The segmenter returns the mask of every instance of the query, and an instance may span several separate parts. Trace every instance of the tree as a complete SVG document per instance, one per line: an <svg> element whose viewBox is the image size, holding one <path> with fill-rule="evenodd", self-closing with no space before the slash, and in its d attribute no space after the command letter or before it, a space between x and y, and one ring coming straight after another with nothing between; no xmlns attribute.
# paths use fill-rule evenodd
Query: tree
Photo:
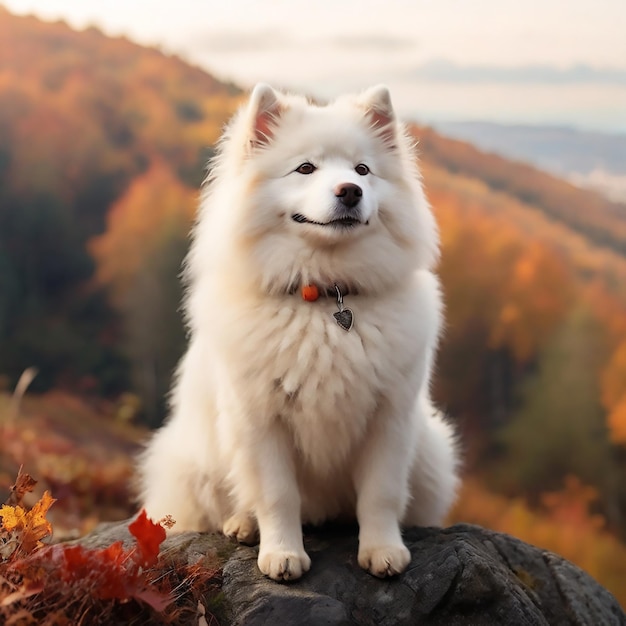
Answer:
<svg viewBox="0 0 626 626"><path fill-rule="evenodd" d="M184 346L184 335L180 312L181 293L179 277L182 262L187 246L187 236L196 204L196 191L185 187L166 164L156 160L141 177L135 179L127 191L113 206L108 216L106 232L91 241L90 247L97 263L96 279L107 289L111 301L122 320L125 352L131 364L132 381L142 400L145 417L155 426L163 416L166 397L173 370Z"/></svg>
<svg viewBox="0 0 626 626"><path fill-rule="evenodd" d="M86 376L102 376L103 390L119 388L123 362L116 348L101 341L101 331L110 319L110 311L100 290L90 286L88 281L95 265L85 250L76 222L69 219L65 205L56 198L46 194L17 198L5 191L0 197L0 370L15 381L26 367L36 366L40 372L34 383L34 389L46 388L63 379L74 387Z"/></svg>
<svg viewBox="0 0 626 626"><path fill-rule="evenodd" d="M617 444L626 445L626 341L622 341L614 352L602 375L602 402L609 412L608 421L612 441Z"/></svg>
<svg viewBox="0 0 626 626"><path fill-rule="evenodd" d="M602 329L586 308L581 306L573 310L541 354L535 375L530 378L522 390L519 407L508 425L501 430L499 440L504 449L495 481L511 490L535 494L559 488L567 475L575 475L584 482L598 487L607 503L614 495L619 486L614 484L616 473L602 407L599 400L598 370L604 356Z"/></svg>

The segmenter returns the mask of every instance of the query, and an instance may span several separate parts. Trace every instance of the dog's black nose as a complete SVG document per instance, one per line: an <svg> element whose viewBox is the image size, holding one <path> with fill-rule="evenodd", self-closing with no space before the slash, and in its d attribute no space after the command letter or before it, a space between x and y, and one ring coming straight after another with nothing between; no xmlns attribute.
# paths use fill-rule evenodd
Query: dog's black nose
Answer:
<svg viewBox="0 0 626 626"><path fill-rule="evenodd" d="M338 185L335 189L335 195L346 207L351 208L355 207L359 202L363 194L361 187L352 183L345 183Z"/></svg>

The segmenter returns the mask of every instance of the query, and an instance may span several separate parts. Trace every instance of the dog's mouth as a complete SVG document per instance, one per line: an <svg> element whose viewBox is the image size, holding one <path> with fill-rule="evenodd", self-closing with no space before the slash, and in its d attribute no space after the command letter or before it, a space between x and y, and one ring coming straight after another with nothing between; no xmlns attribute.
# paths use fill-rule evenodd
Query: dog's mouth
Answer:
<svg viewBox="0 0 626 626"><path fill-rule="evenodd" d="M347 228L353 228L364 223L360 220L354 217L346 216L334 219L327 222L320 222L308 219L307 217L299 213L295 213L291 217L293 221L303 224L309 224L324 227ZM365 225L369 224L365 221Z"/></svg>

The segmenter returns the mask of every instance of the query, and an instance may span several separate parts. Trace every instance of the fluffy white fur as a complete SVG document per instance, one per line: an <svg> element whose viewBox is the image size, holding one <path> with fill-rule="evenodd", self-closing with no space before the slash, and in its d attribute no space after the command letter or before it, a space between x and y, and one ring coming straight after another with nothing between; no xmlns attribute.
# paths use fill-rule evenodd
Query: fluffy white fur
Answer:
<svg viewBox="0 0 626 626"><path fill-rule="evenodd" d="M187 267L190 346L181 363L173 391L171 417L150 442L140 463L141 501L154 520L171 513L179 530L218 530L249 543L260 533L259 569L274 579L298 578L311 564L303 546L301 523L356 515L360 526L358 563L376 576L394 575L406 569L411 556L401 540L401 525L440 525L454 498L457 485L457 457L452 429L432 407L427 389L442 318L438 281L430 270L438 256L438 232L423 193L410 141L394 115L387 88L379 87L320 106L259 84L225 131L205 191ZM335 323L336 300L323 295L315 303L302 300L299 289L310 283L331 291L335 283L348 290L343 303L354 311L354 328L348 333ZM345 209L336 189L346 184L359 185L363 194L356 208L359 223L350 226L324 225ZM295 171L306 161L318 168L310 174ZM361 176L354 167L366 164L370 172ZM320 224L296 222L297 214Z"/></svg>

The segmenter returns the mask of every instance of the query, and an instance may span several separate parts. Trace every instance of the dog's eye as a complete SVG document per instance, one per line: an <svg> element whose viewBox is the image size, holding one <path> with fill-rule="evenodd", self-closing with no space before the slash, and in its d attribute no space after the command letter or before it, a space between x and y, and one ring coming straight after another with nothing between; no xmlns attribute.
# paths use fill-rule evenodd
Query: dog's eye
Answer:
<svg viewBox="0 0 626 626"><path fill-rule="evenodd" d="M309 162L304 162L306 163L301 164L295 171L301 174L307 175L311 174L317 169L313 164Z"/></svg>
<svg viewBox="0 0 626 626"><path fill-rule="evenodd" d="M358 164L355 168L356 173L362 176L363 176L367 175L370 171L369 167L363 163L359 164Z"/></svg>

